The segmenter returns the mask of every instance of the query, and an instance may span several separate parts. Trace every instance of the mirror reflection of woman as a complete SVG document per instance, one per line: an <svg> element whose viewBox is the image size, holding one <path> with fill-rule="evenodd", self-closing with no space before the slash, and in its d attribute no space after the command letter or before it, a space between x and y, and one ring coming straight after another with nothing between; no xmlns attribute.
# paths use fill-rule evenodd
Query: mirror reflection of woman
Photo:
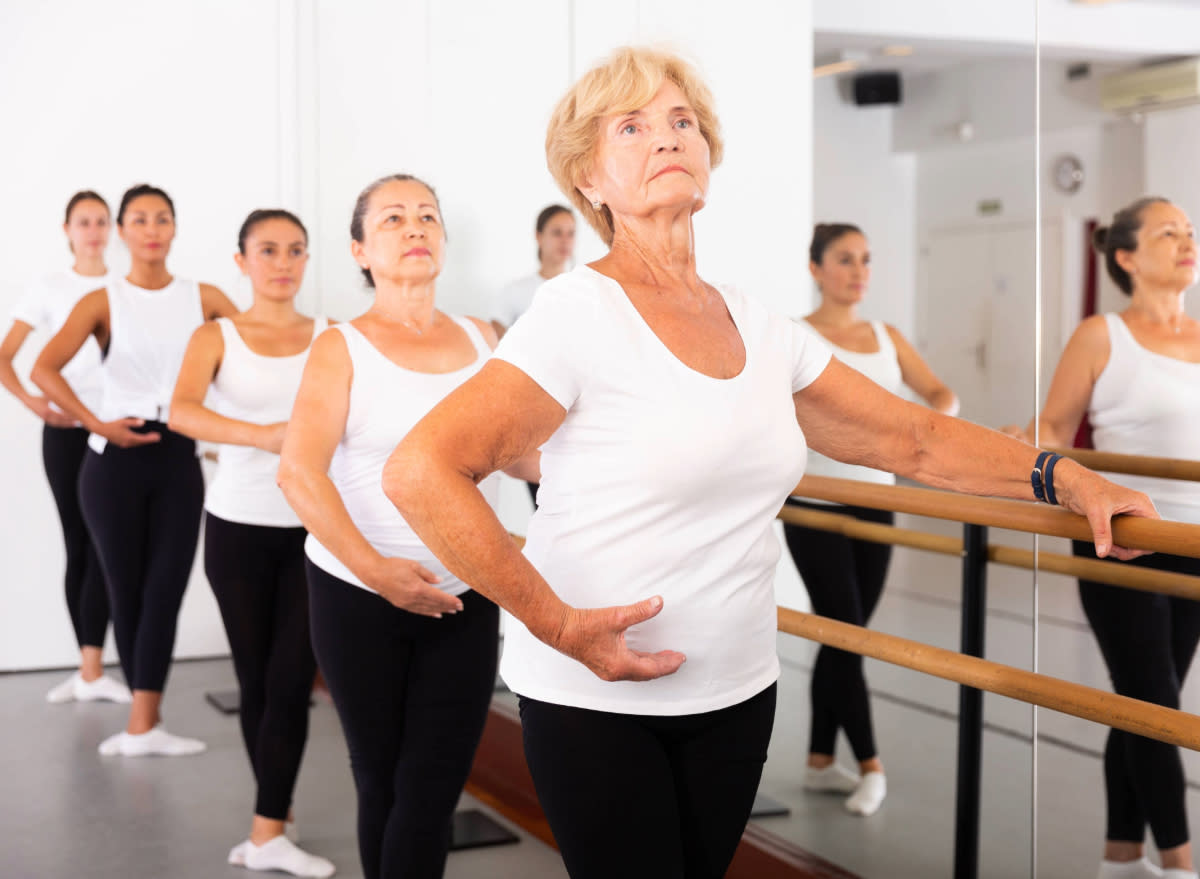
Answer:
<svg viewBox="0 0 1200 879"><path fill-rule="evenodd" d="M952 416L958 412L958 398L932 371L904 336L896 328L861 317L859 308L867 293L871 272L869 243L860 229L852 224L817 224L811 241L809 268L821 298L816 309L802 320L834 347L835 356L893 394L908 387L933 409ZM867 816L878 810L886 795L886 777L874 737L869 698L861 655L824 646L818 650L812 673L810 736L805 785L810 790L850 794L844 804L851 813ZM788 548L806 587L815 613L860 626L867 624L882 594L892 547L786 523L784 527ZM892 473L840 462L810 450L807 469L810 474L887 484L896 482ZM849 515L864 521L893 525L894 515L889 511L789 499L789 505ZM845 733L860 770L857 774L835 763L835 742L839 729Z"/></svg>
<svg viewBox="0 0 1200 879"><path fill-rule="evenodd" d="M239 231L236 263L252 284L253 304L243 313L203 324L191 337L175 387L169 422L171 429L196 440L222 444L216 474L205 496L204 569L218 602L238 679L240 727L257 785L249 838L232 849L228 862L255 870L277 870L308 878L332 876L334 864L297 847L284 833L308 732L310 695L316 670L310 640L304 558L305 529L276 484L280 448L309 348L329 322L299 314L294 306L308 258L307 233L299 218L284 210L256 210L249 215ZM210 388L217 392L212 409L204 404Z"/></svg>
<svg viewBox="0 0 1200 879"><path fill-rule="evenodd" d="M79 475L87 448L87 431L46 397L26 390L13 368L13 359L34 329L52 336L62 327L75 304L88 292L105 286L107 270L103 256L110 237L111 218L107 202L93 190L76 192L67 203L64 229L74 261L72 268L38 279L15 308L11 327L0 346L0 383L44 422L42 437L43 464L59 516L65 546L66 564L64 579L66 603L80 653L79 669L47 693L49 703L102 700L128 703L132 697L126 685L103 673L102 651L109 618L108 600L99 561L86 527L78 498ZM62 370L78 394L90 406L96 405L101 391L101 351L94 341L89 341Z"/></svg>
<svg viewBox="0 0 1200 879"><path fill-rule="evenodd" d="M313 648L336 707L347 742L357 794L359 850L365 879L442 876L447 854L452 815L470 769L494 688L498 643L498 608L453 574L428 550L385 496L381 483L384 464L396 444L426 412L480 369L490 356L496 338L486 321L444 314L435 305L437 280L444 264L446 235L436 193L411 175L395 175L373 182L358 197L351 221L351 251L376 295L366 314L323 333L313 345L282 449L279 484L310 534L306 544ZM496 479L480 486L495 500Z"/></svg>
<svg viewBox="0 0 1200 879"><path fill-rule="evenodd" d="M121 668L133 695L127 728L101 742L100 753L109 756L183 756L204 751L204 742L171 734L163 727L160 708L174 645L178 613L191 571L198 535L204 487L194 442L169 429L166 421L175 380L191 333L205 320L237 313L229 299L216 287L174 277L165 265L176 231L174 205L165 191L142 183L124 193L117 215L118 232L132 259L127 277L109 277L106 287L85 295L36 361L31 377L48 398L92 433L80 480L81 506L104 572ZM94 409L79 398L62 370L93 337L105 352L103 394Z"/></svg>
<svg viewBox="0 0 1200 879"><path fill-rule="evenodd" d="M1200 433L1200 324L1184 312L1184 292L1196 283L1198 254L1193 225L1182 209L1161 198L1144 198L1116 213L1110 226L1097 231L1096 246L1102 252L1110 278L1130 299L1124 311L1087 317L1075 331L1062 354L1037 423L1041 445L1070 446L1085 412L1092 426L1094 447L1101 451L1174 458L1197 458ZM1113 729L1109 733L1103 759L1108 822L1100 878L1166 876L1176 879L1195 879L1185 801L1186 781L1178 747ZM1080 598L1117 693L1179 709L1180 691L1200 640L1200 602L1080 579ZM1114 474L1112 480L1147 493L1165 519L1200 524L1200 486L1193 482ZM1200 559L1155 553L1128 562L1145 568L1200 575ZM1166 873L1144 858L1145 827L1150 827ZM1074 542L1076 556L1096 558L1089 544ZM1032 421L1024 433L1010 428L1010 432L1032 438L1035 426Z"/></svg>
<svg viewBox="0 0 1200 879"><path fill-rule="evenodd" d="M491 323L498 336L502 337L520 315L527 310L538 287L569 269L573 258L575 241L575 219L570 209L560 204L550 204L539 213L535 225L539 271L510 283L497 293L491 304Z"/></svg>

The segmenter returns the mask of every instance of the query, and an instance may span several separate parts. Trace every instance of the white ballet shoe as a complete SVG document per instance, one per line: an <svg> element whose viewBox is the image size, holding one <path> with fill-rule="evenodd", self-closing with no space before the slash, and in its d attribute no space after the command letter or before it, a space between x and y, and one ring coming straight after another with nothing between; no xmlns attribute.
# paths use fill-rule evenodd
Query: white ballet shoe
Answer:
<svg viewBox="0 0 1200 879"><path fill-rule="evenodd" d="M1164 876L1164 871L1144 857L1136 861L1121 862L1106 860L1102 861L1096 879L1156 879Z"/></svg>
<svg viewBox="0 0 1200 879"><path fill-rule="evenodd" d="M56 685L46 693L46 701L52 704L61 704L73 701L76 699L75 692L76 681L81 680L78 672L75 672L64 681Z"/></svg>
<svg viewBox="0 0 1200 879"><path fill-rule="evenodd" d="M823 768L806 767L803 786L807 790L816 792L851 793L855 791L859 785L860 779L859 775L840 765L833 763Z"/></svg>
<svg viewBox="0 0 1200 879"><path fill-rule="evenodd" d="M1192 870L1180 868L1168 868L1156 874L1166 879L1198 879L1198 873Z"/></svg>
<svg viewBox="0 0 1200 879"><path fill-rule="evenodd" d="M245 840L232 848L229 853L227 859L228 864L236 866L245 866L245 856L247 848L250 844L249 840Z"/></svg>
<svg viewBox="0 0 1200 879"><path fill-rule="evenodd" d="M244 866L249 869L259 871L283 871L299 877L312 877L312 879L324 879L335 874L335 867L330 861L322 857L308 853L299 848L282 834L272 839L261 846L257 846L247 840L245 844Z"/></svg>
<svg viewBox="0 0 1200 879"><path fill-rule="evenodd" d="M118 733L104 740L99 747L99 754L106 756L119 755L129 757L160 756L189 756L204 752L207 748L206 744L200 740L172 735L159 724L147 732L140 734Z"/></svg>
<svg viewBox="0 0 1200 879"><path fill-rule="evenodd" d="M103 740L98 747L98 752L103 756L115 756L121 754L121 746L123 738L126 734L122 731L112 735Z"/></svg>
<svg viewBox="0 0 1200 879"><path fill-rule="evenodd" d="M846 800L845 807L851 813L866 817L872 815L879 810L886 796L887 789L885 773L873 771L864 774L857 788Z"/></svg>
<svg viewBox="0 0 1200 879"><path fill-rule="evenodd" d="M132 696L128 687L123 683L107 675L102 675L94 681L84 681L80 675L75 676L73 691L73 698L80 702L103 701L126 704L132 702Z"/></svg>

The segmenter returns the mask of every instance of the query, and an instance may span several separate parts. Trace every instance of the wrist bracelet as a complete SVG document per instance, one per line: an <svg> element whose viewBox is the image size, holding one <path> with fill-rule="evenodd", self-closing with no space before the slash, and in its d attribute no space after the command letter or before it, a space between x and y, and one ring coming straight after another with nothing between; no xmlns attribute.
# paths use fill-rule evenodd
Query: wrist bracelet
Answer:
<svg viewBox="0 0 1200 879"><path fill-rule="evenodd" d="M1056 505L1058 504L1053 482L1053 472L1058 461L1062 459L1062 455L1053 454L1045 464L1043 475L1043 485L1045 494L1049 503Z"/></svg>
<svg viewBox="0 0 1200 879"><path fill-rule="evenodd" d="M1046 451L1042 451L1037 458L1036 462L1031 474L1031 481L1033 493L1036 500L1045 502L1047 498L1044 490L1044 486L1046 481L1043 468L1047 459L1053 457L1053 453Z"/></svg>

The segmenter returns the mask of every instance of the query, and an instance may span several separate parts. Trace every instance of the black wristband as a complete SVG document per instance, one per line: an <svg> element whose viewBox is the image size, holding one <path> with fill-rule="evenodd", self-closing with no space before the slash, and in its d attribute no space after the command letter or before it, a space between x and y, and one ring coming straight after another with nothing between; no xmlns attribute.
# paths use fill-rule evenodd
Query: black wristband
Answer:
<svg viewBox="0 0 1200 879"><path fill-rule="evenodd" d="M1044 475L1044 465L1047 459L1052 457L1053 453L1047 451L1043 451L1039 454L1031 474L1031 481L1033 493L1037 501L1046 501L1047 499L1044 489L1046 479Z"/></svg>
<svg viewBox="0 0 1200 879"><path fill-rule="evenodd" d="M1058 461L1062 459L1062 455L1053 454L1046 463L1043 472L1043 482L1045 494L1049 503L1057 505L1058 503L1053 483L1053 472Z"/></svg>

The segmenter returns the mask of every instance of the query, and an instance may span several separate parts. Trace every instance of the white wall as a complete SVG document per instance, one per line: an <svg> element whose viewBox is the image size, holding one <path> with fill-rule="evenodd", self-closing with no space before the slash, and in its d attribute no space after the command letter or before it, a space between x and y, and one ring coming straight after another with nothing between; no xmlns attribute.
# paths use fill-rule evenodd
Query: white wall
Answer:
<svg viewBox="0 0 1200 879"><path fill-rule="evenodd" d="M550 109L577 72L625 42L667 42L696 61L713 89L726 134L727 162L715 175L709 205L696 220L702 270L713 279L734 281L780 310L792 310L804 287L789 261L811 222L811 13L807 4L762 0L743 2L734 18L719 0L526 0L504 7L482 0L368 0L337 4L306 0L183 0L170 4L133 0L102 4L61 0L53 4L0 4L0 80L23 87L0 89L0 118L19 121L7 132L0 181L7 202L0 219L0 312L8 312L30 277L70 263L59 232L61 207L75 188L96 188L115 202L128 185L145 180L165 187L176 200L179 230L170 263L174 272L245 294L231 261L238 226L249 209L277 205L297 210L310 228L312 260L300 302L341 318L361 312L369 301L347 252L352 200L364 185L382 174L406 170L425 177L440 193L451 239L441 303L451 310L482 311L489 291L534 267L534 216L547 202L562 200L544 167L543 138ZM54 511L39 465L39 425L6 394L0 401L0 556L6 559L0 632L0 670L71 664L75 652L61 595L62 554ZM226 648L216 610L202 575L195 575L181 616L177 656L222 653ZM596 237L582 235L580 260L602 252ZM506 506L516 526L525 508L511 493ZM114 242L109 263L122 270L127 260Z"/></svg>

